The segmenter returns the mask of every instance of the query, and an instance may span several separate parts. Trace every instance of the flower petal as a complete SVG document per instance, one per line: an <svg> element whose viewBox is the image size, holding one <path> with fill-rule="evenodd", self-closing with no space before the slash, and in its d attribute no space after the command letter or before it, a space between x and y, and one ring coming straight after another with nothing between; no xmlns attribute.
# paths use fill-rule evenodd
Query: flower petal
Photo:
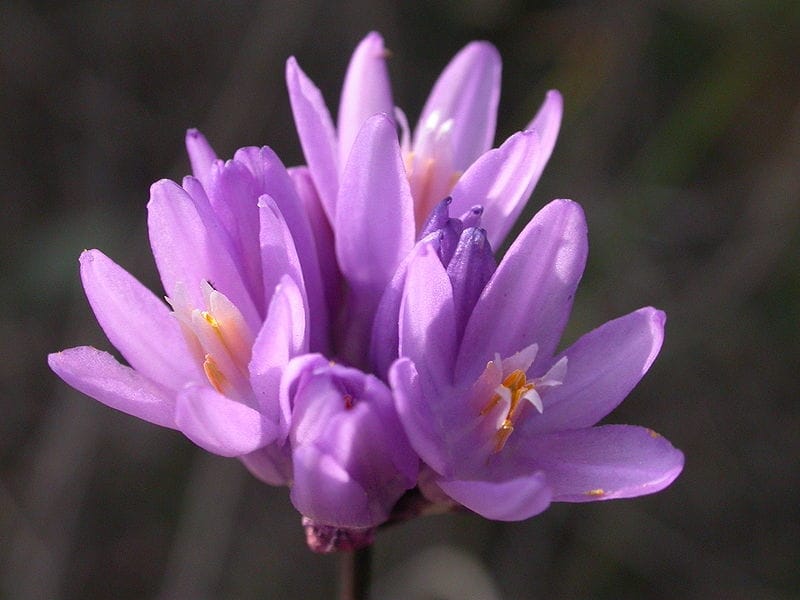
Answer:
<svg viewBox="0 0 800 600"><path fill-rule="evenodd" d="M351 294L349 311L352 322L348 328L354 334L345 345L353 347L351 361L358 365L358 357L369 349L360 345L368 339L375 313L384 289L402 260L414 245L414 228L412 200L393 123L386 115L375 115L368 120L357 138L342 176L335 223L336 253L341 270L349 285Z"/></svg>
<svg viewBox="0 0 800 600"><path fill-rule="evenodd" d="M546 160L537 134L532 131L523 131L513 135L501 146L486 153L470 166L455 186L452 192L453 203L451 209L454 214L462 214L475 205L483 205L484 210L481 219L481 226L485 228L490 242L493 248L499 248L506 235L516 220L543 170Z"/></svg>
<svg viewBox="0 0 800 600"><path fill-rule="evenodd" d="M350 158L344 171L338 201L340 210L335 221L336 245L337 256L343 273L350 283L374 297L376 304L385 285L390 279L402 259L411 249L414 243L414 228L412 202L393 123L386 115L376 115L368 120L355 142Z"/></svg>
<svg viewBox="0 0 800 600"><path fill-rule="evenodd" d="M495 352L506 358L534 343L538 345L539 353L533 369L541 362L549 360L559 340L569 314L573 298L585 264L588 246L585 218L579 205L567 200L555 200L538 212L512 245L501 262L477 303L467 326L456 366L456 381L475 380Z"/></svg>
<svg viewBox="0 0 800 600"><path fill-rule="evenodd" d="M544 412L520 423L520 429L524 435L590 427L611 412L626 397L647 371L657 356L663 341L665 317L664 313L653 308L647 307L611 321L583 336L553 361L566 355L568 362L563 384L547 390L543 395Z"/></svg>
<svg viewBox="0 0 800 600"><path fill-rule="evenodd" d="M411 252L403 260L385 289L378 307L372 329L370 356L375 373L381 378L385 378L392 363L399 355L399 317L406 281L409 263L421 252L427 251L429 244L435 251L438 247L439 235L436 231L417 242Z"/></svg>
<svg viewBox="0 0 800 600"><path fill-rule="evenodd" d="M129 364L144 376L170 389L177 390L189 381L203 381L203 376L196 361L188 349L179 324L165 304L131 275L97 249L82 252L80 259L81 278L88 299L97 319L110 341L121 353Z"/></svg>
<svg viewBox="0 0 800 600"><path fill-rule="evenodd" d="M529 518L544 511L550 503L553 496L543 472L535 472L530 475L497 481L477 480L452 480L440 479L435 481L443 491L454 500L473 511L489 519L504 521L517 521Z"/></svg>
<svg viewBox="0 0 800 600"><path fill-rule="evenodd" d="M329 312L326 302L319 257L318 241L313 230L307 213L286 168L274 151L267 147L259 148L247 148L237 151L236 157L248 165L255 176L259 186L260 193L269 195L277 206L289 232L303 271L302 283L308 302L311 320L310 329L312 348L319 351L328 349L328 319ZM274 285L266 284L265 292L268 303L273 291ZM262 263L265 271L274 269L262 256ZM265 223L261 222L261 236L265 235L264 229ZM277 274L278 279L282 273Z"/></svg>
<svg viewBox="0 0 800 600"><path fill-rule="evenodd" d="M306 322L306 311L300 289L290 276L284 275L274 293L263 325L253 345L251 360L249 364L250 382L257 399L260 412L279 429L281 441L288 432L291 409L287 404L281 401L279 392L282 373L291 358L307 351Z"/></svg>
<svg viewBox="0 0 800 600"><path fill-rule="evenodd" d="M320 91L300 68L295 58L290 56L286 65L286 78L290 101L296 127L307 163L313 175L315 184L329 219L333 221L336 211L339 166L337 152L338 147L336 134L330 114Z"/></svg>
<svg viewBox="0 0 800 600"><path fill-rule="evenodd" d="M370 527L385 521L388 516L388 511L384 514L374 514L368 493L347 471L345 467L332 456L314 445L305 445L293 451L293 475L290 496L292 503L302 515L330 526L343 527Z"/></svg>
<svg viewBox="0 0 800 600"><path fill-rule="evenodd" d="M434 413L431 405L423 394L419 375L413 362L406 358L400 358L392 366L389 372L389 379L394 395L396 409L401 422L412 447L424 462L440 474L449 474L453 466L452 458L447 451L448 447L445 441L445 433Z"/></svg>
<svg viewBox="0 0 800 600"><path fill-rule="evenodd" d="M416 482L419 460L409 445L395 411L390 390L376 378L356 370L330 363L320 355L315 363L304 362L306 368L299 372L296 384L288 386L294 390L291 434L294 468L292 499L300 513L324 524L343 527L371 527L383 522L400 496Z"/></svg>
<svg viewBox="0 0 800 600"><path fill-rule="evenodd" d="M541 145L541 152L540 165L542 170L552 154L560 128L563 112L563 99L560 93L556 90L549 90L546 95L545 100L537 113L525 129L535 131L539 137ZM538 180L541 172L535 175L534 179Z"/></svg>
<svg viewBox="0 0 800 600"><path fill-rule="evenodd" d="M110 407L160 426L177 429L174 417L174 393L166 388L150 380L131 368L120 364L111 354L93 348L84 346L69 349L48 355L48 364L54 372L72 387Z"/></svg>
<svg viewBox="0 0 800 600"><path fill-rule="evenodd" d="M434 248L429 244L420 249L419 253L409 264L399 318L399 355L411 358L425 380L440 384L451 383L456 341L456 321L452 287L448 276Z"/></svg>
<svg viewBox="0 0 800 600"><path fill-rule="evenodd" d="M274 441L278 436L278 429L257 410L240 402L231 399L204 385L194 385L186 388L178 394L175 410L175 421L179 429L192 441L209 452L223 456L241 456L252 452Z"/></svg>
<svg viewBox="0 0 800 600"><path fill-rule="evenodd" d="M487 42L472 42L460 51L451 61L437 80L427 100L414 133L413 149L416 154L426 154L424 149L432 141L427 139L438 131L427 124L435 123L442 124L452 119L452 128L450 132L453 154L453 167L462 172L482 154L492 146L495 132L497 110L500 93L501 60L496 48Z"/></svg>
<svg viewBox="0 0 800 600"><path fill-rule="evenodd" d="M212 165L217 159L217 155L203 134L198 129L189 129L186 134L185 143L191 166L194 177L201 181L204 186L208 186L210 175L210 170Z"/></svg>
<svg viewBox="0 0 800 600"><path fill-rule="evenodd" d="M277 486L289 485L292 475L292 468L289 444L279 446L273 443L248 454L239 457L242 462L251 474L267 484Z"/></svg>
<svg viewBox="0 0 800 600"><path fill-rule="evenodd" d="M303 210L307 214L317 255L318 262L322 280L322 287L328 308L329 315L334 313L340 302L339 296L341 284L341 276L336 259L334 237L332 229L323 208L312 178L308 168L303 166L288 169Z"/></svg>
<svg viewBox="0 0 800 600"><path fill-rule="evenodd" d="M220 223L228 234L234 250L233 255L240 272L250 294L262 314L264 309L259 248L258 194L253 176L246 165L236 160L216 161L211 166L208 185L204 185L210 203Z"/></svg>
<svg viewBox="0 0 800 600"><path fill-rule="evenodd" d="M386 52L383 39L377 32L371 32L360 43L352 55L345 78L340 101L338 118L339 160L340 165L346 164L352 146L361 128L368 118L379 113L392 114L394 105L386 62Z"/></svg>
<svg viewBox="0 0 800 600"><path fill-rule="evenodd" d="M168 295L174 296L176 283L184 283L189 299L195 307L204 307L204 299L201 286L203 280L211 282L215 288L229 298L241 312L250 326L255 330L262 321L238 269L238 264L229 252L225 233L208 206L202 204L201 199L190 196L183 188L168 180L161 180L151 186L151 196L148 206L148 226L151 244L163 285Z"/></svg>
<svg viewBox="0 0 800 600"><path fill-rule="evenodd" d="M530 467L543 470L552 489L554 501L581 502L632 497L653 493L665 488L680 474L684 463L683 454L657 433L647 428L622 425L608 425L592 428L559 432L531 438L526 444Z"/></svg>
<svg viewBox="0 0 800 600"><path fill-rule="evenodd" d="M284 276L288 275L298 286L302 295L302 305L307 306L307 301L305 297L304 278L297 251L292 236L282 215L274 200L269 195L264 195L259 198L260 248L262 268L263 286L267 302L271 301L276 287Z"/></svg>

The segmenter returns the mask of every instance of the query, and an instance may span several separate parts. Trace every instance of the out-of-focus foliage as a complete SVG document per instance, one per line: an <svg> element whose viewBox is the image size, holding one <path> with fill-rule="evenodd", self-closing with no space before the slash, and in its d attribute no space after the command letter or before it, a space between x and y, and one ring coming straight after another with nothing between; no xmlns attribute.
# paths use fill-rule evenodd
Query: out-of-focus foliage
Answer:
<svg viewBox="0 0 800 600"><path fill-rule="evenodd" d="M610 421L645 423L664 433L688 456L685 471L673 486L659 495L627 502L556 506L540 517L518 524L494 524L466 514L433 517L388 530L377 538L375 586L378 598L696 598L785 598L800 590L800 435L797 383L800 340L800 4L791 0L683 1L568 3L476 0L427 4L387 2L151 2L125 1L57 4L10 2L0 4L0 190L3 206L0 372L0 596L11 598L331 597L335 563L308 552L286 493L259 484L235 461L208 456L181 437L109 410L67 388L46 369L45 353L84 342L108 348L87 307L77 279L77 255L85 247L99 247L158 290L146 243L144 206L151 181L189 172L182 145L185 128L199 126L224 157L243 144L270 144L290 165L300 161L283 80L284 59L295 53L334 106L349 53L368 30L380 29L391 49L396 99L414 119L436 74L466 41L484 37L499 46L505 64L499 131L501 139L528 122L548 87L561 89L567 106L560 141L526 216L552 197L573 197L586 208L591 242L589 263L570 329L574 335L645 303L668 311L667 341L659 361Z"/></svg>

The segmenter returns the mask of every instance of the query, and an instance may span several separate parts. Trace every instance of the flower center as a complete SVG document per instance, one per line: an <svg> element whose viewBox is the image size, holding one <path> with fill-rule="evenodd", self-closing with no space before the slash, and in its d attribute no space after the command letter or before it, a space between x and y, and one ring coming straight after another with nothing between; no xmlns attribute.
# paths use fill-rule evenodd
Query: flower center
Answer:
<svg viewBox="0 0 800 600"><path fill-rule="evenodd" d="M204 281L202 286L206 307L205 311L191 306L184 288L179 287L175 290L174 297L168 299L180 324L188 345L197 358L210 385L218 392L230 397L242 400L252 395L248 369L254 338L241 313L225 295L213 289L209 283Z"/></svg>
<svg viewBox="0 0 800 600"><path fill-rule="evenodd" d="M535 388L535 380L528 381L525 373L517 368L505 377L501 385L496 388L494 394L487 405L479 413L483 416L490 412L496 405L502 401L508 406L505 417L495 435L495 453L501 451L514 429L514 424L518 416L522 400L526 400L536 407L539 413L544 412L541 398Z"/></svg>
<svg viewBox="0 0 800 600"><path fill-rule="evenodd" d="M541 394L551 387L561 385L566 375L567 357L562 357L542 377L530 378L526 373L535 359L538 349L535 343L508 358L502 360L497 353L494 361L490 361L476 384L480 384L480 388L486 390L488 386L500 380L500 384L493 388L488 402L484 404L479 413L481 417L496 419L491 427L495 428L494 438L494 453L500 452L506 444L527 403L533 405L540 414L545 410Z"/></svg>

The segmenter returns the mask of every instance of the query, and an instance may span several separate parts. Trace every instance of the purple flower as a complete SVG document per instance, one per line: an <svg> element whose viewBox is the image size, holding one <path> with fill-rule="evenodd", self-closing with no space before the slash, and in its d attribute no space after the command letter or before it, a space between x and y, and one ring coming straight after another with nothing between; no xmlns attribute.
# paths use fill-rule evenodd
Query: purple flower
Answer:
<svg viewBox="0 0 800 600"><path fill-rule="evenodd" d="M54 371L75 388L112 407L154 423L179 430L204 449L226 456L242 456L274 444L280 445L288 433L290 416L280 403L277 389L283 369L291 357L309 351L307 324L309 317L306 277L290 227L277 206L287 199L261 194L245 164L237 161L214 162L197 173L205 182L187 176L182 187L165 179L153 185L147 213L152 250L168 297L166 305L117 264L95 249L81 254L81 278L89 301L102 329L130 366L122 365L108 353L89 347L78 347L50 355L49 362Z"/></svg>
<svg viewBox="0 0 800 600"><path fill-rule="evenodd" d="M636 496L657 491L669 485L682 470L683 455L650 429L616 425L594 426L621 402L651 365L661 347L665 315L652 308L643 308L588 333L563 352L555 353L587 257L586 225L579 205L561 199L544 207L525 228L494 272L485 235L478 228L466 228L450 261L443 262L437 236L421 242L407 266L399 316L399 359L391 368L390 377L400 417L412 445L429 469L425 492L432 498L447 497L488 518L519 521L543 511L551 501L587 501Z"/></svg>
<svg viewBox="0 0 800 600"><path fill-rule="evenodd" d="M421 227L433 207L445 196L452 195L454 213L459 214L471 208L465 201L481 194L486 210L485 224L495 245L502 241L537 182L552 152L561 122L563 102L559 93L551 89L540 110L523 131L511 137L498 149L492 151L500 92L501 61L497 50L487 42L473 42L464 47L446 67L434 85L422 111L417 127L411 133L405 114L394 106L386 61L387 53L380 35L373 31L359 44L352 56L343 85L337 122L335 127L322 95L292 57L286 64L286 79L298 134L313 178L331 222L335 222L350 154L364 124L378 113L403 130L399 145L393 138L391 152L376 160L393 161L398 154L403 162L409 190L402 190L413 197L411 212L405 209L402 219L412 220L417 230Z"/></svg>
<svg viewBox="0 0 800 600"><path fill-rule="evenodd" d="M389 388L377 378L354 369L331 363L323 356L311 354L294 359L289 365L282 383L282 394L293 407L290 440L293 451L293 483L290 497L298 510L313 522L348 529L372 528L386 521L393 507L402 494L416 483L419 459L411 448L396 414Z"/></svg>
<svg viewBox="0 0 800 600"><path fill-rule="evenodd" d="M404 219L412 219L418 230L425 222L431 209L444 197L452 194L455 214L468 210L465 200L482 194L487 213L484 224L491 232L491 242L499 243L513 223L536 183L553 149L561 121L562 99L557 91L549 91L542 107L523 132L511 137L503 146L492 152L500 90L501 61L497 50L487 42L471 42L455 56L435 83L412 134L403 111L395 108L386 63L387 52L381 36L373 31L360 43L352 56L343 85L336 127L321 93L291 57L287 63L287 84L298 133L313 178L331 221L335 222L350 155L364 125L374 115L380 114L403 130L400 143L391 136L395 151L390 154L401 156L413 203L413 213L403 214Z"/></svg>
<svg viewBox="0 0 800 600"><path fill-rule="evenodd" d="M328 303L336 298L338 267L323 259L330 236L315 191L304 169L286 170L270 148L243 148L229 162L220 161L203 136L193 129L187 133L187 146L195 177L185 177L182 187L165 180L152 185L148 214L150 241L167 297L164 303L98 250L86 251L81 258L81 274L86 294L102 328L130 366L95 348L78 347L49 356L52 369L72 386L110 406L159 425L177 429L201 447L216 454L239 457L255 476L270 484L292 486L292 500L311 524L323 531L351 530L347 539L369 540L369 530L385 520L399 497L416 483L419 459L411 448L397 417L389 388L374 376L331 363L313 350L329 350Z"/></svg>
<svg viewBox="0 0 800 600"><path fill-rule="evenodd" d="M640 495L666 487L681 471L683 455L649 429L594 425L619 403L651 365L662 343L664 314L648 307L601 326L559 354L556 350L586 258L586 233L581 208L568 201L554 201L535 216L498 266L492 251L504 239L540 176L554 146L562 111L561 95L552 91L528 127L493 150L501 65L496 49L486 42L472 42L454 57L433 87L413 134L403 113L394 107L382 37L372 32L356 48L345 78L336 128L320 93L291 58L286 71L290 101L308 165L287 169L270 148L241 148L230 161L221 161L202 134L190 129L185 140L194 175L180 185L163 179L152 186L147 218L151 245L166 295L165 303L98 250L85 251L80 260L83 285L98 322L128 365L91 346L50 354L50 367L73 387L116 409L181 432L207 451L239 458L261 481L291 487L291 500L303 515L310 546L325 551L369 544L376 526L420 511L420 494L404 494L417 485L431 502L458 503L492 519L522 519L542 511L552 500L581 501Z"/></svg>
<svg viewBox="0 0 800 600"><path fill-rule="evenodd" d="M292 57L287 61L286 76L295 122L308 165L308 171L332 228L334 252L347 289L337 322L340 333L335 343L338 354L354 365L366 367L370 332L382 293L413 244L434 205L450 194L454 215L469 211L477 197L483 208L483 225L492 243L498 246L513 224L541 174L553 148L561 121L562 101L558 92L551 91L527 130L516 134L492 151L500 86L500 58L495 48L486 42L472 42L456 55L435 83L412 136L402 110L395 110L386 62L386 53L381 36L372 32L359 45L352 56L343 86L336 128L321 94ZM398 124L403 132L401 141L397 137Z"/></svg>

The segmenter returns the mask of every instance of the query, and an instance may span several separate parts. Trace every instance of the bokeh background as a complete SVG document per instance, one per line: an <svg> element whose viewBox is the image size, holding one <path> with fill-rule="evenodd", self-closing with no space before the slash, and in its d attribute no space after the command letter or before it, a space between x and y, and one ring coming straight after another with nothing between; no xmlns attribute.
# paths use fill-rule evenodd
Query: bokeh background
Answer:
<svg viewBox="0 0 800 600"><path fill-rule="evenodd" d="M686 452L686 471L668 490L651 497L611 503L560 505L527 522L500 525L465 513L427 518L382 532L375 549L376 599L690 598L800 598L800 360L800 4L792 0L662 0L564 3L502 0L304 2L234 1L0 3L0 192L2 199L0 355L0 597L12 599L95 598L332 598L337 560L310 554L286 492L259 484L239 463L202 453L180 435L115 412L69 389L46 368L45 355L81 343L109 347L88 309L77 276L79 251L97 246L155 289L159 288L144 229L149 183L189 172L182 141L186 127L198 126L225 157L240 146L269 144L291 165L302 161L282 77L285 58L294 54L335 109L348 55L368 30L381 30L390 49L396 100L414 120L439 70L469 39L487 38L500 48L505 66L497 142L529 122L548 88L560 88L567 104L559 143L525 216L555 196L573 198L585 207L590 229L590 258L566 340L641 305L654 304L669 313L666 345L650 373L608 421L649 425Z"/></svg>

